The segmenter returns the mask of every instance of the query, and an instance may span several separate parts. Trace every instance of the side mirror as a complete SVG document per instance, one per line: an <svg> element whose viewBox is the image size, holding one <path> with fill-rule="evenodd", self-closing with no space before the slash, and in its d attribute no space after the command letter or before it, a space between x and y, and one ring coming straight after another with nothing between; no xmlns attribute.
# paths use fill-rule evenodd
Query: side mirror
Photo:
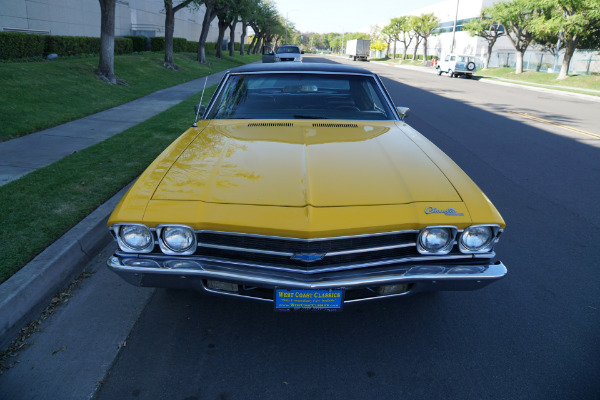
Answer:
<svg viewBox="0 0 600 400"><path fill-rule="evenodd" d="M400 116L401 120L403 120L404 121L408 116L410 112L410 109L407 107L397 107L397 110Z"/></svg>
<svg viewBox="0 0 600 400"><path fill-rule="evenodd" d="M201 105L200 108L197 104L196 106L195 104L194 109L195 114L200 120L204 114L206 110L206 106L205 105Z"/></svg>

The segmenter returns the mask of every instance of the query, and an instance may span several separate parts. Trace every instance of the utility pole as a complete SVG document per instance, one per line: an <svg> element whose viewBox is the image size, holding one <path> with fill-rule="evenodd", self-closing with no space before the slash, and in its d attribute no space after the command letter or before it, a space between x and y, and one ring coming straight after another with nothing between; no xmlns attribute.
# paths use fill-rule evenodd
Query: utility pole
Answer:
<svg viewBox="0 0 600 400"><path fill-rule="evenodd" d="M451 53L455 52L454 51L455 43L455 37L457 22L458 11L459 5L459 0L457 0L455 16L453 28L452 42L451 45Z"/></svg>

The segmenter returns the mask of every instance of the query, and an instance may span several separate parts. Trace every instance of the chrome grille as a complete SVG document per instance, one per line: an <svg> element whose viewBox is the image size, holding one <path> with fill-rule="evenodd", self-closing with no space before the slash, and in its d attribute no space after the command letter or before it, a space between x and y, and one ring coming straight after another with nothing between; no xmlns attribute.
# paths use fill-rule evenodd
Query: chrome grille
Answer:
<svg viewBox="0 0 600 400"><path fill-rule="evenodd" d="M197 256L218 259L270 268L283 268L309 271L331 267L336 269L354 265L376 265L418 258L425 258L416 250L416 243L418 231L408 231L379 234L313 239L302 239L203 231L197 233L198 243ZM303 256L311 257L316 254L315 260L307 261L302 259Z"/></svg>

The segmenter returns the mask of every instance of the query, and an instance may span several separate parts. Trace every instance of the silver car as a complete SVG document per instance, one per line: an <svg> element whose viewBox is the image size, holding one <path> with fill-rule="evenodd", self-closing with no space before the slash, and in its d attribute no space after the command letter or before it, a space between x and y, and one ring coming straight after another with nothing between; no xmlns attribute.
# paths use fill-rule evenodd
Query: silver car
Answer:
<svg viewBox="0 0 600 400"><path fill-rule="evenodd" d="M278 47L276 52L273 52L270 46L264 46L262 54L262 63L281 62L302 62L302 57L303 51L301 51L299 47L295 45L283 45Z"/></svg>

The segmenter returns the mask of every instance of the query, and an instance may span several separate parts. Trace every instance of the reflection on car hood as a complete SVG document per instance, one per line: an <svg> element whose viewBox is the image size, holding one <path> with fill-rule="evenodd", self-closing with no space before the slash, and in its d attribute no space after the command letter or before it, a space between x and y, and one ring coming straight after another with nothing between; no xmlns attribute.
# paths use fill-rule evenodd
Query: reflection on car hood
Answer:
<svg viewBox="0 0 600 400"><path fill-rule="evenodd" d="M165 175L153 196L153 200L177 200L229 204L265 205L300 207L308 205L319 207L396 204L404 204L423 201L461 201L460 197L445 176L420 148L393 122L341 122L329 121L317 124L310 121L292 121L279 123L271 121L212 121L179 156Z"/></svg>

